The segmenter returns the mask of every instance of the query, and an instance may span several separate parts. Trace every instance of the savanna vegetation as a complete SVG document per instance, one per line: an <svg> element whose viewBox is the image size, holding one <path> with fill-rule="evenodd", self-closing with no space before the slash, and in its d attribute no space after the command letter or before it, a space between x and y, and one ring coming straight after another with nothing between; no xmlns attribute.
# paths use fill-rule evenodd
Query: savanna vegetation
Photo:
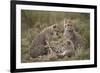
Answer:
<svg viewBox="0 0 100 73"><path fill-rule="evenodd" d="M56 61L67 60L65 61L70 60L83 60L90 59L90 15L87 13L83 13L67 12L63 12L47 11L36 11L32 10L34 11L30 10L21 10L21 62L24 63L22 62L26 63L29 62L50 61ZM39 33L45 28L51 25L56 23L57 24L58 24L61 31L61 32L58 34L63 35L64 27L63 29L63 24L64 18L71 18L75 19L75 30L81 35L84 40L86 45L85 44L85 49L77 50L76 51L76 55L71 57L68 57L66 56L62 58L57 58L47 59L44 55L41 59L41 57L33 58L30 60L30 57L29 52L32 41L37 34ZM60 39L59 37L58 39Z"/></svg>

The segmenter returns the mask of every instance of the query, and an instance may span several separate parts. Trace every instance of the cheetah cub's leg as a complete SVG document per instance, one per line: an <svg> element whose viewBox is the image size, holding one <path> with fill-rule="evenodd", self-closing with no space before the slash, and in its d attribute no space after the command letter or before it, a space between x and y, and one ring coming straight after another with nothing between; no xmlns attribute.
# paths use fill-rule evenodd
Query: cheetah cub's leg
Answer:
<svg viewBox="0 0 100 73"><path fill-rule="evenodd" d="M49 54L52 54L53 52L53 51L51 47L49 42L47 40L47 45L49 50Z"/></svg>
<svg viewBox="0 0 100 73"><path fill-rule="evenodd" d="M51 58L56 59L57 57L57 56L55 52L53 50L48 42L47 41L48 45L48 49L49 51L47 57L49 59L53 59Z"/></svg>

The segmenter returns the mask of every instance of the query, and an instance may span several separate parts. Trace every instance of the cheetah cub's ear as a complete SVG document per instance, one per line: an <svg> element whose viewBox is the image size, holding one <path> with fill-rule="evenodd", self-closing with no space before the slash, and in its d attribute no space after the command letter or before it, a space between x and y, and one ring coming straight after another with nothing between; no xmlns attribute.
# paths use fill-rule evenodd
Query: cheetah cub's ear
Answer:
<svg viewBox="0 0 100 73"><path fill-rule="evenodd" d="M66 44L71 45L71 42L69 41L66 42L68 43Z"/></svg>
<svg viewBox="0 0 100 73"><path fill-rule="evenodd" d="M57 26L57 24L55 24L54 23L53 28L56 28Z"/></svg>

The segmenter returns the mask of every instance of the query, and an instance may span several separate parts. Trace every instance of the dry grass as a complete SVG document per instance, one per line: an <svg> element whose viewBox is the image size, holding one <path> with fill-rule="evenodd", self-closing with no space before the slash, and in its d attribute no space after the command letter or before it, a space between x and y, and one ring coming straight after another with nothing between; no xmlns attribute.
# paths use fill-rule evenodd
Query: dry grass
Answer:
<svg viewBox="0 0 100 73"><path fill-rule="evenodd" d="M68 16L71 17L75 16L77 20L77 24L75 25L76 29L76 31L78 31L81 36L86 39L85 41L86 45L84 46L87 48L82 49L78 49L78 47L75 51L75 55L71 57L66 56L62 57L53 56L50 58L47 57L49 56L42 56L35 58L30 58L29 52L32 40L34 39L35 35L37 35L42 30L47 27L53 24L45 24L45 22L41 24L31 23L31 27L27 24L29 23L30 25L29 21L30 23L30 17L28 21L28 17L26 17L26 18L23 16L21 17L25 19L27 18L27 23L22 20L22 25L21 30L22 28L21 35L21 62L25 63L34 62L42 62L46 61L44 62L51 61L61 61L76 60L83 60L90 59L90 47L89 49L90 45L90 37L89 32L90 34L89 23L90 25L89 21L89 17L88 19L87 16L83 14L79 13L75 14L76 13L70 13L70 15ZM59 38L58 38L54 40L58 40L62 39L63 31L63 25L59 24L59 28L62 30L59 32ZM30 12L26 11L26 15L28 16L28 12L29 13L31 12L29 11ZM69 14L69 13L64 13L67 15ZM30 13L31 16L32 18L32 15ZM43 18L42 15L41 18ZM24 10L23 12L25 12ZM34 16L34 13L33 14ZM26 27L23 27L24 26Z"/></svg>

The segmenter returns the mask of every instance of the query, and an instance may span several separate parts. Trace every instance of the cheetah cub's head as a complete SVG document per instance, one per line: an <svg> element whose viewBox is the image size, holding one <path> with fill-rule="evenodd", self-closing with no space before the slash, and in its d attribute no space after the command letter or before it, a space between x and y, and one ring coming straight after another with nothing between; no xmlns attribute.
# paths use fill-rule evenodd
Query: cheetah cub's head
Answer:
<svg viewBox="0 0 100 73"><path fill-rule="evenodd" d="M64 30L69 32L73 32L74 30L74 23L72 19L64 19Z"/></svg>

